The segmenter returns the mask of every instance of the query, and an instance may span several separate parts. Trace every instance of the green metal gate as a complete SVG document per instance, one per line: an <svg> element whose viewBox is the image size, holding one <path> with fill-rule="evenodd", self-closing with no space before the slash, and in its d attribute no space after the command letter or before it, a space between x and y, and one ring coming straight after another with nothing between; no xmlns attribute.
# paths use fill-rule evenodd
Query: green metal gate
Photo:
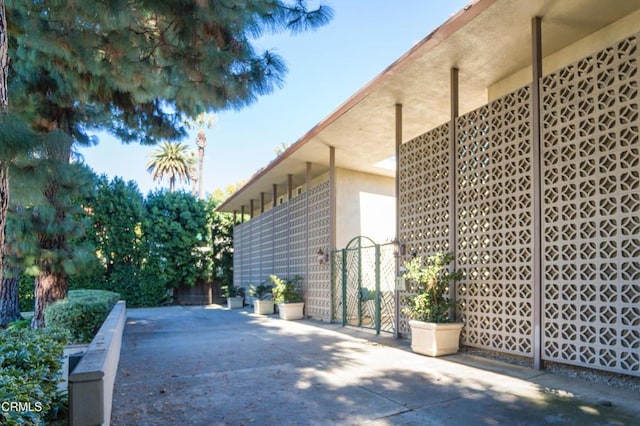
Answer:
<svg viewBox="0 0 640 426"><path fill-rule="evenodd" d="M395 329L395 261L392 243L382 244L377 244L368 237L359 236L352 239L346 247L332 252L332 281L334 298L333 303L333 320L348 325L374 329L377 333L381 331L394 333Z"/></svg>

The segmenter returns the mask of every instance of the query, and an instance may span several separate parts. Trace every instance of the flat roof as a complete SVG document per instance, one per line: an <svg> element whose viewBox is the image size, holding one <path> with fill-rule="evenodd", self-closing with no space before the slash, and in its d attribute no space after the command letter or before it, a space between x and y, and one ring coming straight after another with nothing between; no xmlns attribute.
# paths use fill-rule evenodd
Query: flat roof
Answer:
<svg viewBox="0 0 640 426"><path fill-rule="evenodd" d="M216 210L227 212L240 211L243 205L247 208L252 200L260 199L260 192L265 193L265 202L271 203L273 185L278 184L283 193L290 173L295 187L305 182L307 161L312 163L314 177L329 169L329 146L335 147L335 166L395 178L395 171L375 166L395 154L395 104L403 104L403 142L410 140L450 120L450 69L459 69L459 110L461 115L488 103L490 86L531 67L531 20L537 16L542 17L543 57L548 56L639 9L640 0L629 0L613 2L598 0L475 0L443 23L306 133L283 153L250 178L243 186L220 205Z"/></svg>

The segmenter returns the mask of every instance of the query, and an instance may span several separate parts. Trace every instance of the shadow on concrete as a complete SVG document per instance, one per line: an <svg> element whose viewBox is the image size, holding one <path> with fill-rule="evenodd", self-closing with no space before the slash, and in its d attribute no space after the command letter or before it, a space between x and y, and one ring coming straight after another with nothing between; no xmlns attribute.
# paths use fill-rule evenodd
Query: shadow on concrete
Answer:
<svg viewBox="0 0 640 426"><path fill-rule="evenodd" d="M635 414L616 404L582 400L569 391L545 387L531 381L541 373L521 367L500 367L514 374L501 374L461 363L458 355L436 359L412 354L405 343L395 342L395 347L383 345L384 339L335 326L309 321L283 321L276 318L254 315L248 310L230 310L215 306L205 307L174 307L130 310L115 390L112 425L187 424L191 425L372 424L460 425L477 424L634 424Z"/></svg>

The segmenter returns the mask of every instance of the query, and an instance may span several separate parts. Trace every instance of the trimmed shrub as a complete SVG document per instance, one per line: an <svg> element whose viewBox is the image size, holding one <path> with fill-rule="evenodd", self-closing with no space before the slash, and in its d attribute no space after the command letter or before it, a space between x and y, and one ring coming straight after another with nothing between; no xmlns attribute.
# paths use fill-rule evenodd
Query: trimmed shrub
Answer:
<svg viewBox="0 0 640 426"><path fill-rule="evenodd" d="M47 306L45 313L47 327L56 328L67 330L73 343L89 343L95 335L113 307L118 301L120 297L118 293L101 290L70 290L67 298L62 300L57 301Z"/></svg>
<svg viewBox="0 0 640 426"><path fill-rule="evenodd" d="M151 275L154 272L148 270L153 268L138 269L130 265L116 265L108 280L105 284L106 289L119 293L122 300L126 300L127 306L133 308L139 307L162 306L171 303L171 298L167 293L167 288L164 281L159 277Z"/></svg>
<svg viewBox="0 0 640 426"><path fill-rule="evenodd" d="M67 342L67 333L59 330L45 329L32 330L27 326L11 326L5 330L0 330L0 402L4 405L0 411L0 425L40 425L59 416L59 410L68 407L66 395L60 395L57 389L62 365L61 357L64 346Z"/></svg>

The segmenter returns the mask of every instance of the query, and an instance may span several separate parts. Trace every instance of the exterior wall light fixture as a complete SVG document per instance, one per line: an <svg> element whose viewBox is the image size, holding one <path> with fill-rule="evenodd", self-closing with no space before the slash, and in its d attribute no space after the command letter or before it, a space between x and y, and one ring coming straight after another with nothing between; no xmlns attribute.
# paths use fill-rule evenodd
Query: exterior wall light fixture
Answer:
<svg viewBox="0 0 640 426"><path fill-rule="evenodd" d="M406 244L402 243L397 239L394 239L392 243L393 245L393 251L394 257L398 257L405 256L406 254Z"/></svg>
<svg viewBox="0 0 640 426"><path fill-rule="evenodd" d="M321 247L316 254L317 256L318 264L320 264L321 265L329 262L329 255L328 251L326 254Z"/></svg>

